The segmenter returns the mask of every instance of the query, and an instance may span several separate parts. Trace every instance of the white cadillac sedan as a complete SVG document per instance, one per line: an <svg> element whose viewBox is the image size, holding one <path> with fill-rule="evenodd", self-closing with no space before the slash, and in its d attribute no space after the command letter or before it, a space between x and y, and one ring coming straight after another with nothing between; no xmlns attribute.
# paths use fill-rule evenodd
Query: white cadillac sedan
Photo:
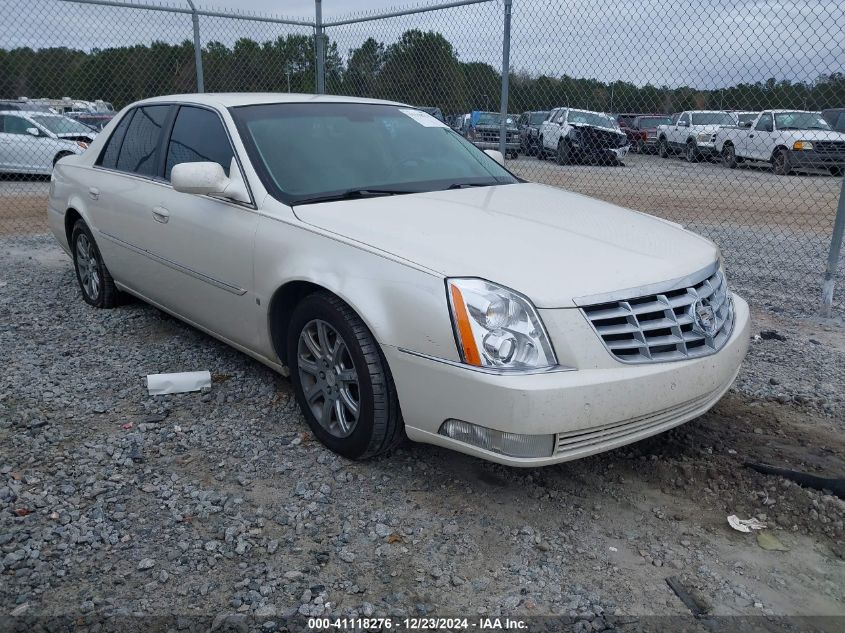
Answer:
<svg viewBox="0 0 845 633"><path fill-rule="evenodd" d="M303 414L316 436L334 451L351 458L365 458L390 450L404 436L509 465L538 466L579 458L648 437L699 416L715 404L733 382L748 346L749 310L745 301L729 291L717 246L667 221L551 187L525 182L504 168L498 152L484 153L435 118L417 109L397 103L341 97L269 94L207 94L154 98L125 107L82 155L60 159L52 177L48 219L58 242L72 256L84 300L95 307L112 308L121 290L141 298L291 377Z"/></svg>

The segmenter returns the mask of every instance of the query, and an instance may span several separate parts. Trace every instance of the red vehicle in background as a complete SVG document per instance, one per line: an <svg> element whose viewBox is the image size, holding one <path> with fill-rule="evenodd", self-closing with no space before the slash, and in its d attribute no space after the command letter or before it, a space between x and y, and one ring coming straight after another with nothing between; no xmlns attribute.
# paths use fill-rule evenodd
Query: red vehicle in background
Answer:
<svg viewBox="0 0 845 633"><path fill-rule="evenodd" d="M637 153L647 153L654 152L657 147L657 126L662 125L667 125L672 123L672 115L648 114L650 115L638 115L634 117L629 126L622 126L620 121L620 125L627 136L631 147L631 151Z"/></svg>

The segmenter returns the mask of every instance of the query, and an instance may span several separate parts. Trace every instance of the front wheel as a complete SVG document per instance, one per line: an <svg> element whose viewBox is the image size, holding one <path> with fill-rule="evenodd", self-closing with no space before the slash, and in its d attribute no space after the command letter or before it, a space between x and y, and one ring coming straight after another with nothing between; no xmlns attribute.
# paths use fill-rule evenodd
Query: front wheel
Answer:
<svg viewBox="0 0 845 633"><path fill-rule="evenodd" d="M348 305L335 296L323 293L315 293L304 298L294 310L287 337L288 362L298 403L311 429L320 441L333 451L350 459L364 459L392 450L403 439L403 426L396 390L384 357L368 328Z"/></svg>
<svg viewBox="0 0 845 633"><path fill-rule="evenodd" d="M688 141L685 148L685 157L687 162L694 163L699 161L700 155L696 144L692 141Z"/></svg>
<svg viewBox="0 0 845 633"><path fill-rule="evenodd" d="M570 162L570 149L568 143L561 139L558 144L556 156L556 160L557 164L562 165L568 165Z"/></svg>
<svg viewBox="0 0 845 633"><path fill-rule="evenodd" d="M90 230L83 220L78 220L72 229L70 244L76 276L84 299L87 303L98 308L109 309L116 306L118 293L113 280L104 262Z"/></svg>
<svg viewBox="0 0 845 633"><path fill-rule="evenodd" d="M792 172L791 162L788 153L785 149L778 150L772 158L772 168L774 173L778 175L790 175Z"/></svg>
<svg viewBox="0 0 845 633"><path fill-rule="evenodd" d="M732 169L737 168L737 158L734 146L730 144L723 145L722 156L722 161L725 167Z"/></svg>
<svg viewBox="0 0 845 633"><path fill-rule="evenodd" d="M667 141L665 138L660 138L658 144L658 152L660 156L665 159L669 159L669 149Z"/></svg>

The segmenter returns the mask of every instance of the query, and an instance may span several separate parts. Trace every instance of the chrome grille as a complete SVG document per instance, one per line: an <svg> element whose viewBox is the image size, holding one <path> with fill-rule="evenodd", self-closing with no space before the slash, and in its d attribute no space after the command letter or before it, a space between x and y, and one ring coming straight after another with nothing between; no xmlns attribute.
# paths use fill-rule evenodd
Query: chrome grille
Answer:
<svg viewBox="0 0 845 633"><path fill-rule="evenodd" d="M845 152L845 142L841 141L826 141L813 141L815 150L819 153L834 153Z"/></svg>
<svg viewBox="0 0 845 633"><path fill-rule="evenodd" d="M732 332L734 317L733 306L725 277L720 269L710 276L693 285L660 293L583 307L583 311L611 354L620 361L630 363L643 363L669 361L705 356L719 350L725 343Z"/></svg>

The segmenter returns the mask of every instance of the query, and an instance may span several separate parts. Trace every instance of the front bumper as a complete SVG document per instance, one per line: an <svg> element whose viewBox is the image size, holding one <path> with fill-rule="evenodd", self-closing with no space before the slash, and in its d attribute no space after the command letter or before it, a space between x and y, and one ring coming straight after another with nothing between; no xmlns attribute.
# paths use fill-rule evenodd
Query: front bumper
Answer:
<svg viewBox="0 0 845 633"><path fill-rule="evenodd" d="M576 370L514 375L491 374L389 347L383 348L397 388L408 437L412 440L439 445L502 464L527 467L541 466L568 461L612 449L657 434L701 415L717 402L733 382L748 348L750 320L749 308L744 300L734 294L735 322L732 335L720 351L709 356L684 361L631 365L604 358L597 362L590 360ZM437 434L446 419L457 419L500 431L530 435L556 434L555 449L550 457L516 458L483 449ZM594 340L573 342L578 346L606 354L598 337L593 333Z"/></svg>
<svg viewBox="0 0 845 633"><path fill-rule="evenodd" d="M499 141L480 141L470 140L477 147L481 149L492 149L497 150L501 147ZM518 151L520 148L520 141L518 140L505 142L505 146L508 151Z"/></svg>
<svg viewBox="0 0 845 633"><path fill-rule="evenodd" d="M798 151L794 150L790 150L789 156L791 165L797 168L810 168L827 169L831 167L841 167L845 166L845 152L819 152L815 150L804 150Z"/></svg>

